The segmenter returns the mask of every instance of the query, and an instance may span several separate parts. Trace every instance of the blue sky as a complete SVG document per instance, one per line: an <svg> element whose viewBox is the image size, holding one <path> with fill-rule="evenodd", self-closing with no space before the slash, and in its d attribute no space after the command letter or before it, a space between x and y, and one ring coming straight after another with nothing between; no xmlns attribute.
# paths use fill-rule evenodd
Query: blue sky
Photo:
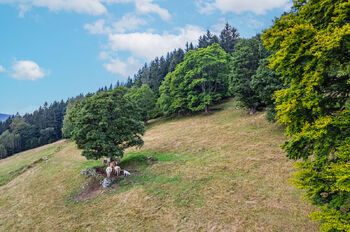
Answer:
<svg viewBox="0 0 350 232"><path fill-rule="evenodd" d="M184 46L187 41L196 43L199 36L205 32L206 28L218 34L227 22L237 28L242 37L250 37L270 26L274 17L278 17L286 10L290 8L290 0L178 0L174 1L158 0L0 0L0 27L2 31L0 38L0 112L10 114L31 112L46 102L50 103L56 100L66 99L79 94L96 91L100 87L114 83L118 80L125 81L128 76L132 76L142 65L157 56L165 55L167 51Z"/></svg>

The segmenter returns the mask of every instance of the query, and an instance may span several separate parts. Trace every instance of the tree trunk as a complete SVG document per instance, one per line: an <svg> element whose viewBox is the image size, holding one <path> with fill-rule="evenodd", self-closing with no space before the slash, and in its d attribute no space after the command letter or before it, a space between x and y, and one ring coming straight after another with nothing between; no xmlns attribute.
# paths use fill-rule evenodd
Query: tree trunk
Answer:
<svg viewBox="0 0 350 232"><path fill-rule="evenodd" d="M209 105L205 105L205 113L208 114L209 112Z"/></svg>
<svg viewBox="0 0 350 232"><path fill-rule="evenodd" d="M252 106L250 109L250 115L251 115L255 114L257 110L255 106Z"/></svg>

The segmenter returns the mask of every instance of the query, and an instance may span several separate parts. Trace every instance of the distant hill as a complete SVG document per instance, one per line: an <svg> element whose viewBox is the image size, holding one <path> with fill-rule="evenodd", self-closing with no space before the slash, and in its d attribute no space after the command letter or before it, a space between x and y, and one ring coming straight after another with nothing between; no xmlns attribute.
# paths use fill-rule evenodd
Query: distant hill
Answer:
<svg viewBox="0 0 350 232"><path fill-rule="evenodd" d="M11 116L7 114L0 114L0 120L1 122L6 121L7 118Z"/></svg>

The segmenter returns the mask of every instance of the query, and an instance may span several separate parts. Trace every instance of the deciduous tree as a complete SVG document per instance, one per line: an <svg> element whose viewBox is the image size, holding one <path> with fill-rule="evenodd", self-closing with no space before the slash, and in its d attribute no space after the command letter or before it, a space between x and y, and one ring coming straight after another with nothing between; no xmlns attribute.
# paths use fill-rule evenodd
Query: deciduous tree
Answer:
<svg viewBox="0 0 350 232"><path fill-rule="evenodd" d="M214 103L227 96L228 92L228 81L227 77L230 69L229 63L230 61L230 57L219 45L215 43L207 48L200 48L197 50L191 50L186 53L184 62L180 63L172 73L169 73L163 82L160 88L161 95L158 102L164 114L183 113L191 111L198 111L205 110L205 112L209 112L209 106Z"/></svg>
<svg viewBox="0 0 350 232"><path fill-rule="evenodd" d="M119 156L123 156L124 149L133 146L140 146L144 143L141 137L145 131L143 122L141 120L140 111L133 101L126 96L127 88L123 87L119 87L111 91L103 91L85 99L80 103L76 104L68 116L73 124L72 139L76 141L78 148L83 149L82 155L89 159L98 159L102 157L109 157L113 158Z"/></svg>
<svg viewBox="0 0 350 232"><path fill-rule="evenodd" d="M314 213L313 218L321 223L321 230L326 231L350 231L350 87L350 2L346 0L299 0L294 2L293 12L284 15L275 21L273 26L264 33L263 37L265 44L274 54L270 66L279 72L288 87L276 92L276 100L279 122L287 126L286 133L290 138L283 146L289 158L301 161L297 165L299 171L296 175L295 182L296 186L306 190L307 196L313 204L320 206L321 210Z"/></svg>

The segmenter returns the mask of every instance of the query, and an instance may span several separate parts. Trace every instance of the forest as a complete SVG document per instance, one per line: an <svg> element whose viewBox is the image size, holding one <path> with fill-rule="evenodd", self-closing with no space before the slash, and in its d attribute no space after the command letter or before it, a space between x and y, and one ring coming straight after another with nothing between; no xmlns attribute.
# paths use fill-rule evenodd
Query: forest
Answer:
<svg viewBox="0 0 350 232"><path fill-rule="evenodd" d="M67 100L45 105L32 113L23 116L15 115L0 124L0 158L5 158L19 152L53 142L63 138L72 138L83 151L82 155L89 159L98 159L102 157L122 157L125 148L143 145L142 137L148 120L160 117L179 117L200 112L210 114L212 106L228 98L236 98L247 111L247 117L265 109L268 121L283 125L288 139L282 146L288 158L296 161L297 170L292 184L306 192L307 199L319 208L310 217L319 222L323 231L350 231L350 82L349 78L350 70L350 1L310 1L302 0L295 1L291 11L275 19L272 26L261 34L248 38L241 38L237 30L227 23L218 36L209 31L198 38L198 44L187 43L184 50L180 48L169 52L164 56L156 58L139 69L133 78L129 77L125 83L118 82L114 85L98 89L95 93L81 95Z"/></svg>

